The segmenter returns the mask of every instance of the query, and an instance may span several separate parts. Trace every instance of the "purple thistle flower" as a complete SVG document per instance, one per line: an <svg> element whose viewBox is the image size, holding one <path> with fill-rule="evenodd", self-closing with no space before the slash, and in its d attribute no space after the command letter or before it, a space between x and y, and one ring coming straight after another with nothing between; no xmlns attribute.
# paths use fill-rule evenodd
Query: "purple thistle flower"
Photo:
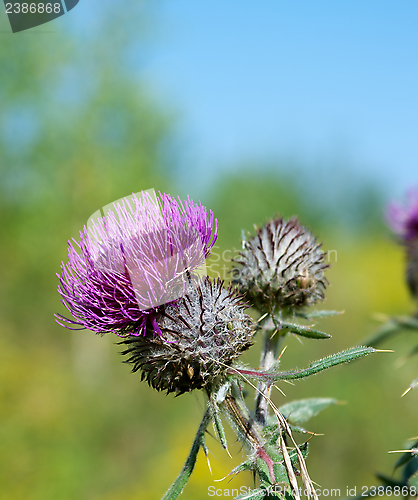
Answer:
<svg viewBox="0 0 418 500"><path fill-rule="evenodd" d="M208 217L207 208L188 199L183 202L165 194L155 198L147 192L142 192L140 197L133 195L131 200L123 199L121 203L115 203L108 213L80 231L80 241L68 241L68 264L61 264L61 274L57 274L60 281L58 291L62 297L62 301L75 320L56 315L58 323L70 329L89 329L100 334L112 332L120 336L144 334L148 319L156 333L162 334L155 320L155 313L161 305L172 302L183 296L188 285L196 270L204 265L204 261L217 238L217 221L210 210Z"/></svg>
<svg viewBox="0 0 418 500"><path fill-rule="evenodd" d="M406 206L399 203L393 202L388 205L386 216L387 221L393 232L400 236L403 241L407 242L418 238L418 188L410 190L407 194L408 202Z"/></svg>
<svg viewBox="0 0 418 500"><path fill-rule="evenodd" d="M408 195L408 204L404 206L398 203L391 203L388 207L386 215L388 223L393 231L400 236L402 242L406 248L407 267L406 272L406 279L412 295L418 296L418 188L409 190Z"/></svg>

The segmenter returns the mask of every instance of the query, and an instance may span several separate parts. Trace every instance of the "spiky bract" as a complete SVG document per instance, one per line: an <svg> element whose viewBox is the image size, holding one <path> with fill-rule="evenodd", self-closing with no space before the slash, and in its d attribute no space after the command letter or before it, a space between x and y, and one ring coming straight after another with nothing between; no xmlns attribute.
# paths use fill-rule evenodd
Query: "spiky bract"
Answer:
<svg viewBox="0 0 418 500"><path fill-rule="evenodd" d="M291 308L299 306L312 305L319 301L324 299L324 292L327 282L323 272L329 265L325 263L325 254L321 249L314 236L294 218L287 221L277 217L258 230L256 235L248 240L243 240L243 248L238 257L234 260L235 264L232 274L233 282L252 304L261 311L272 312L276 307L283 308Z"/></svg>
<svg viewBox="0 0 418 500"><path fill-rule="evenodd" d="M156 335L150 322L144 336L127 338L121 343L130 346L122 353L130 356L128 362L133 365L133 371L141 370L143 380L147 380L149 385L160 391L174 392L178 395L196 389L212 386L220 381L235 358L252 345L253 328L251 318L244 313L245 304L235 290L224 288L221 280L213 281L207 278L196 280L192 280L185 296L175 303L163 306L155 313L155 318L162 335Z"/></svg>
<svg viewBox="0 0 418 500"><path fill-rule="evenodd" d="M64 304L73 316L74 321L58 315L58 321L65 321L67 327L76 326L89 329L97 333L113 332L119 335L141 335L146 323L160 305L174 300L183 295L190 273L202 265L217 237L217 221L210 210L209 217L205 207L190 200L185 201L177 200L167 194L154 198L148 192L142 192L140 197L133 196L131 200L115 204L108 214L80 232L80 241L68 242L68 264L62 263L58 289Z"/></svg>

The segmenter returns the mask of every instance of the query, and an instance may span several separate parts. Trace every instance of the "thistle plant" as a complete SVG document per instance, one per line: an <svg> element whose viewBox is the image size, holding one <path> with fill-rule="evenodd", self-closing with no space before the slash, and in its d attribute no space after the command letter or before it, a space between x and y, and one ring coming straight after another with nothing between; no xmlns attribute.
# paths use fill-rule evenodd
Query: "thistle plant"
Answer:
<svg viewBox="0 0 418 500"><path fill-rule="evenodd" d="M385 323L365 343L370 346L376 346L402 332L418 332L418 189L409 191L407 204L392 203L387 207L386 218L389 226L395 235L399 244L404 248L406 264L405 280L410 292L416 303L416 310L410 316L397 316L391 317L383 316ZM395 464L394 471L401 468L401 479L398 480L381 473L376 475L386 487L399 487L408 494L412 488L418 489L418 442L415 437L407 449L394 451L394 453L400 452L403 454ZM418 387L418 378L411 382L409 386L401 396L405 396L410 390ZM415 345L410 352L408 358L418 353L418 345Z"/></svg>
<svg viewBox="0 0 418 500"><path fill-rule="evenodd" d="M389 205L387 213L387 220L392 229L398 237L399 241L405 248L407 264L406 276L406 280L412 295L418 300L418 188L408 193L408 202L406 206L397 203L393 203ZM418 317L418 302L415 316Z"/></svg>
<svg viewBox="0 0 418 500"><path fill-rule="evenodd" d="M294 218L289 220L274 219L258 230L255 236L243 237L241 251L233 263L231 285L202 275L200 271L217 238L217 221L211 211L189 199L182 201L167 195L152 196L145 192L114 204L113 209L80 232L80 240L69 242L67 263L62 265L58 290L72 318L57 315L57 322L71 329L88 329L98 334L116 334L128 364L154 389L178 395L195 390L202 390L206 400L206 408L188 458L178 477L164 496L164 500L173 500L179 497L193 470L201 448L208 458L206 439L207 426L212 423L218 440L228 453L224 421L228 421L247 453L245 461L227 475L251 471L257 482L250 494L237 497L243 499L286 498L298 500L303 493L308 498L318 498L305 462L309 447L308 440L298 445L293 434L312 435L300 425L336 400L329 398L314 398L296 401L277 407L271 399L271 388L278 382L305 378L336 365L354 360L376 351L372 346L355 347L311 363L308 368L280 371L283 339L290 334L312 339L328 339L330 335L315 329L312 320L340 313L333 311L313 311L309 308L323 300L327 283L324 273L328 267L326 256L314 236ZM256 369L244 365L238 357L255 344L261 346L261 365ZM256 396L255 406L249 405L244 396L244 386L254 388ZM249 307L254 311L255 319L247 314Z"/></svg>
<svg viewBox="0 0 418 500"><path fill-rule="evenodd" d="M396 237L397 242L404 248L406 264L406 274L405 272L406 283L416 303L416 309L410 316L396 316L392 317L382 316L385 321L381 328L366 341L367 345L377 345L395 335L406 330L410 331L418 330L418 188L408 192L408 203L404 205L397 203L392 203L387 206L386 218L389 226L392 230ZM418 345L410 352L413 354L418 351ZM413 389L415 381L410 385ZM415 384L418 385L418 378Z"/></svg>

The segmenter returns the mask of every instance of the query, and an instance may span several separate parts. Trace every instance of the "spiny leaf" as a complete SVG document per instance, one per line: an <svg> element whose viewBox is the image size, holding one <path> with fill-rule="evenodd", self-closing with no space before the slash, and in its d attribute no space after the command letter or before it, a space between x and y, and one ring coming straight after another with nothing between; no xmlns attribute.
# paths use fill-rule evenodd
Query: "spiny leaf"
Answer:
<svg viewBox="0 0 418 500"><path fill-rule="evenodd" d="M263 427L262 432L263 437L267 440L267 442L272 444L277 442L278 437L280 436L281 430L281 429L275 418L274 420L272 416L267 420L273 422L275 419L275 423L273 423L269 424Z"/></svg>
<svg viewBox="0 0 418 500"><path fill-rule="evenodd" d="M393 318L400 326L411 329L416 330L418 330L418 319L408 316L403 316L401 317L397 317Z"/></svg>
<svg viewBox="0 0 418 500"><path fill-rule="evenodd" d="M222 446L227 452L229 454L226 437L224 429L220 415L218 406L215 400L211 397L209 400L210 408L214 427L217 435L220 441Z"/></svg>
<svg viewBox="0 0 418 500"><path fill-rule="evenodd" d="M251 490L249 492L243 495L236 497L236 500L264 500L266 497L266 489L262 488Z"/></svg>
<svg viewBox="0 0 418 500"><path fill-rule="evenodd" d="M415 453L413 459L407 462L403 468L402 470L402 474L403 480L405 484L409 484L410 480L418 471L418 462L417 453Z"/></svg>
<svg viewBox="0 0 418 500"><path fill-rule="evenodd" d="M407 355L407 357L411 357L418 353L418 345L416 345Z"/></svg>
<svg viewBox="0 0 418 500"><path fill-rule="evenodd" d="M349 362L367 355L378 351L372 347L360 346L343 351L311 363L308 368L295 370L284 372L277 372L267 371L263 372L258 370L237 369L236 371L251 378L265 381L268 383L272 383L277 380L289 380L300 379L320 372L333 366Z"/></svg>
<svg viewBox="0 0 418 500"><path fill-rule="evenodd" d="M380 473L376 473L376 477L382 481L384 485L384 486L388 486L393 487L398 486L402 487L406 485L405 484L392 478Z"/></svg>
<svg viewBox="0 0 418 500"><path fill-rule="evenodd" d="M272 404L272 408L276 416L279 423L292 442L298 455L298 461L300 468L300 476L301 476L305 491L305 494L308 500L309 500L312 495L313 500L318 500L318 496L312 481L309 476L306 466L305 460L302 453L299 448L292 435L290 427L287 421L278 409ZM296 500L299 500L300 496L297 490L292 490L292 494ZM279 442L284 457L285 459L285 451ZM290 472L286 464L286 459L285 464L287 472ZM281 440L283 445L283 435L281 435Z"/></svg>
<svg viewBox="0 0 418 500"><path fill-rule="evenodd" d="M289 426L292 432L296 432L306 434L315 435L315 433L307 430L299 426L293 425L289 422ZM275 420L276 422L276 417L274 416L269 416L267 420L268 424L268 426L264 428L273 427Z"/></svg>
<svg viewBox="0 0 418 500"><path fill-rule="evenodd" d="M410 487L414 487L418 489L418 472L417 470L408 480L408 486Z"/></svg>
<svg viewBox="0 0 418 500"><path fill-rule="evenodd" d="M280 412L285 416L290 424L299 424L304 423L324 409L332 405L337 404L338 401L332 398L309 398L290 402L279 408Z"/></svg>
<svg viewBox="0 0 418 500"><path fill-rule="evenodd" d="M287 450L286 444L282 435L281 435L279 439L280 447L283 454L284 462L290 485L291 485L293 493L296 499L299 500L300 498L298 491L298 485L291 460L289 454Z"/></svg>
<svg viewBox="0 0 418 500"><path fill-rule="evenodd" d="M312 319L326 317L334 316L339 315L344 313L344 311L322 310L317 311L297 312L294 314L305 319Z"/></svg>
<svg viewBox="0 0 418 500"><path fill-rule="evenodd" d="M211 413L209 409L207 409L198 430L188 457L179 475L164 496L162 500L176 500L183 490L194 468L196 462L199 449L202 443L202 438L211 418Z"/></svg>
<svg viewBox="0 0 418 500"><path fill-rule="evenodd" d="M217 482L222 481L227 478L231 476L234 476L244 471L253 471L256 467L253 460L249 460L240 464L236 467L223 478L218 480L214 480Z"/></svg>
<svg viewBox="0 0 418 500"><path fill-rule="evenodd" d="M304 459L306 459L307 456L309 452L309 444L310 443L306 442L299 445L299 449ZM289 455L292 462L296 467L298 464L298 454L296 450L293 450Z"/></svg>
<svg viewBox="0 0 418 500"><path fill-rule="evenodd" d="M418 330L418 320L413 317L403 316L401 317L391 317L379 330L370 337L365 340L364 344L368 346L375 346L399 332L406 329Z"/></svg>
<svg viewBox="0 0 418 500"><path fill-rule="evenodd" d="M386 340L403 329L396 321L394 321L391 319L380 328L371 336L367 338L364 342L364 346L376 346L385 340Z"/></svg>
<svg viewBox="0 0 418 500"><path fill-rule="evenodd" d="M418 441L416 441L409 448L412 451L402 454L401 456L397 461L394 466L394 470L404 465L417 455L412 450L418 446Z"/></svg>
<svg viewBox="0 0 418 500"><path fill-rule="evenodd" d="M204 432L201 438L201 446L205 454L207 462L208 467L211 474L212 474L212 471L209 458L209 450L206 444L205 436Z"/></svg>
<svg viewBox="0 0 418 500"><path fill-rule="evenodd" d="M291 332L298 335L308 338L319 339L323 339L330 338L331 335L314 329L308 326L302 326L294 324L281 322L281 326L283 329L287 329Z"/></svg>
<svg viewBox="0 0 418 500"><path fill-rule="evenodd" d="M409 391L418 387L418 378L414 380L413 380L408 388L402 395L402 397L406 395Z"/></svg>
<svg viewBox="0 0 418 500"><path fill-rule="evenodd" d="M289 424L289 426L292 432L298 432L304 434L308 434L315 435L315 433L313 432L311 432L299 426L297 426Z"/></svg>

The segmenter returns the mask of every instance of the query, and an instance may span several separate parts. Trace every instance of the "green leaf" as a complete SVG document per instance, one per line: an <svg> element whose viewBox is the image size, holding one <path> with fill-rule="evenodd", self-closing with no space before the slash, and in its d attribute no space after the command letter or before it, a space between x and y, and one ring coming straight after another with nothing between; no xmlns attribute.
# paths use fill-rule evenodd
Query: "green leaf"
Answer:
<svg viewBox="0 0 418 500"><path fill-rule="evenodd" d="M315 434L307 430L299 426L291 425L293 424L289 423L290 430L293 432L296 432L304 434ZM275 425L277 426L278 425L274 423L277 422L277 417L274 415L270 415L272 416L268 416L267 423L268 421L268 426L264 427L263 431L272 427Z"/></svg>
<svg viewBox="0 0 418 500"><path fill-rule="evenodd" d="M416 345L407 355L406 357L411 357L418 353L418 345Z"/></svg>
<svg viewBox="0 0 418 500"><path fill-rule="evenodd" d="M244 462L239 465L232 470L226 477L233 476L234 476L244 471L253 471L255 468L254 462L251 460Z"/></svg>
<svg viewBox="0 0 418 500"><path fill-rule="evenodd" d="M298 312L296 312L295 315L309 320L310 319L320 318L334 316L339 315L344 313L344 311L322 310L318 311Z"/></svg>
<svg viewBox="0 0 418 500"><path fill-rule="evenodd" d="M258 489L251 490L247 493L243 495L236 497L236 500L265 500L266 490L267 489L260 489L262 488Z"/></svg>
<svg viewBox="0 0 418 500"><path fill-rule="evenodd" d="M346 500L361 500L368 497L375 497L376 495L376 489L372 489L374 488L378 488L375 486L364 492L364 491L359 495L352 497L351 496L345 499Z"/></svg>
<svg viewBox="0 0 418 500"><path fill-rule="evenodd" d="M283 329L287 329L291 332L298 335L308 338L319 339L326 339L331 337L331 335L314 329L308 326L302 326L294 324L281 322L281 326Z"/></svg>
<svg viewBox="0 0 418 500"><path fill-rule="evenodd" d="M309 443L307 440L306 442L299 445L299 449L302 454L302 455L305 460L309 452ZM295 450L289 453L289 456L291 461L295 467L299 465L299 460L298 455L296 449Z"/></svg>
<svg viewBox="0 0 418 500"><path fill-rule="evenodd" d="M284 405L279 408L280 411L288 421L291 424L297 425L305 422L316 415L322 410L339 402L335 399L331 398L309 398L290 402Z"/></svg>
<svg viewBox="0 0 418 500"><path fill-rule="evenodd" d="M278 423L268 423L270 424L264 426L262 429L262 434L265 439L270 444L276 445L278 439L281 433L281 428L279 424ZM271 417L271 421L275 421L277 422L277 418L275 417Z"/></svg>
<svg viewBox="0 0 418 500"><path fill-rule="evenodd" d="M298 369L286 372L263 371L255 370L237 369L236 371L253 379L263 380L267 383L272 383L279 380L289 380L300 379L320 372L333 366L349 362L378 351L372 347L361 346L359 347L354 347L349 349L314 362L310 364L308 368L302 369Z"/></svg>
<svg viewBox="0 0 418 500"><path fill-rule="evenodd" d="M212 419L214 428L223 448L229 453L228 450L226 437L219 410L218 406L214 398L210 397L209 402L211 414Z"/></svg>
<svg viewBox="0 0 418 500"><path fill-rule="evenodd" d="M418 321L416 318L407 316L403 316L401 317L397 317L393 318L400 326L411 329L416 330L418 330Z"/></svg>
<svg viewBox="0 0 418 500"><path fill-rule="evenodd" d="M415 452L410 451L405 453L401 455L401 456L397 461L394 466L394 471L398 468L404 465L410 461L410 460L416 456ZM418 445L418 441L416 441L408 448L411 450L417 447Z"/></svg>
<svg viewBox="0 0 418 500"><path fill-rule="evenodd" d="M417 470L408 480L408 486L410 487L414 487L418 489L418 472Z"/></svg>
<svg viewBox="0 0 418 500"><path fill-rule="evenodd" d="M402 330L402 328L399 323L391 319L380 328L371 336L368 337L364 342L364 346L375 346L386 340L395 334Z"/></svg>
<svg viewBox="0 0 418 500"><path fill-rule="evenodd" d="M289 426L292 432L296 432L304 434L315 434L299 426L297 426L289 424Z"/></svg>
<svg viewBox="0 0 418 500"><path fill-rule="evenodd" d="M382 482L384 486L388 486L393 487L398 486L402 487L406 485L404 483L380 473L376 473L376 477Z"/></svg>
<svg viewBox="0 0 418 500"><path fill-rule="evenodd" d="M206 428L210 422L211 416L210 409L207 409L200 425L188 457L179 475L161 500L176 500L183 490L194 468L197 458L198 452L202 442Z"/></svg>
<svg viewBox="0 0 418 500"><path fill-rule="evenodd" d="M364 344L368 346L375 346L399 332L406 329L418 330L418 320L413 317L404 316L400 317L392 317L375 333L364 341Z"/></svg>

